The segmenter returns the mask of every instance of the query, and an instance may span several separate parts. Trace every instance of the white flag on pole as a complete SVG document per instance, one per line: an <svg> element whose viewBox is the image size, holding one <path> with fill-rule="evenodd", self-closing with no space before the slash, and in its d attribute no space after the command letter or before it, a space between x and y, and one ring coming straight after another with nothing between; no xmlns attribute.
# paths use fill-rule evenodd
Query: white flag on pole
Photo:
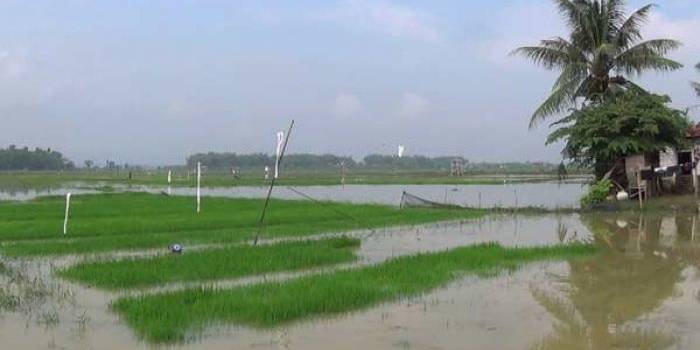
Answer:
<svg viewBox="0 0 700 350"><path fill-rule="evenodd" d="M283 146L284 141L284 137L285 135L283 131L280 131L276 134L277 138L276 155L276 159L274 173L274 178L278 178L279 174L279 168L280 158Z"/></svg>
<svg viewBox="0 0 700 350"><path fill-rule="evenodd" d="M66 194L66 196L65 215L63 229L63 233L64 235L67 234L68 222L69 215L70 201L71 197L71 193L70 192Z"/></svg>
<svg viewBox="0 0 700 350"><path fill-rule="evenodd" d="M403 145L399 145L398 148L398 157L401 158L403 157L405 151L405 147Z"/></svg>

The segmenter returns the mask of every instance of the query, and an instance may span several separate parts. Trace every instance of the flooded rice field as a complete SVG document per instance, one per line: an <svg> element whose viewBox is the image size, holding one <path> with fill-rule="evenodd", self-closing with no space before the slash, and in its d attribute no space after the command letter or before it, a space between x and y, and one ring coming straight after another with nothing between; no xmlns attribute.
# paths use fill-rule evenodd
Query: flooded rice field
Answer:
<svg viewBox="0 0 700 350"><path fill-rule="evenodd" d="M700 341L700 255L699 218L691 214L665 215L644 215L589 214L585 215L493 216L477 220L372 230L352 233L363 240L359 250L360 264L375 264L402 255L442 250L481 242L496 241L508 246L526 246L584 241L589 241L602 247L601 253L589 258L533 263L516 270L495 276L465 277L418 297L407 298L336 316L303 320L265 330L242 327L209 327L202 336L185 344L171 345L166 348L209 349L515 349L695 349ZM54 279L52 270L66 261L43 258L28 260L5 260L0 268L0 337L3 349L147 349L162 348L142 341L107 307L116 295Z"/></svg>
<svg viewBox="0 0 700 350"><path fill-rule="evenodd" d="M358 203L375 203L393 205L398 205L404 191L435 202L482 208L497 207L524 207L533 206L551 208L578 208L578 200L585 191L585 185L580 182L539 182L537 183L505 183L501 185L357 185L335 186L307 186L299 187L281 186L274 188L273 197L283 199L307 199L312 198L316 200ZM26 200L47 195L62 195L68 192L77 193L94 193L105 187L107 183L67 183L59 186L38 188L12 188L0 186L0 200ZM251 186L239 186L235 187L202 187L202 196L241 198L263 198L267 193L267 187ZM196 194L196 189L188 187L173 187L138 185L119 185L113 184L110 188L117 191L141 191L192 196Z"/></svg>

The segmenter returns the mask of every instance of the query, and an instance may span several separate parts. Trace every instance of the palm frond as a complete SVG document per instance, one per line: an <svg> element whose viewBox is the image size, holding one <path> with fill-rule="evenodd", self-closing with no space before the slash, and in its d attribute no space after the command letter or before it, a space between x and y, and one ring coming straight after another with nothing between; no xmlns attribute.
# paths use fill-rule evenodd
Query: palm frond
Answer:
<svg viewBox="0 0 700 350"><path fill-rule="evenodd" d="M639 9L630 15L619 27L617 31L616 39L615 41L618 46L623 47L627 47L636 42L642 39L641 28L643 24L647 23L650 12L657 5L649 4Z"/></svg>
<svg viewBox="0 0 700 350"><path fill-rule="evenodd" d="M671 51L678 49L684 45L677 40L667 39L654 39L642 42L635 45L622 52L620 55L625 55L623 54L629 53L633 55L641 53L644 54L649 53L653 53L657 55L665 55Z"/></svg>
<svg viewBox="0 0 700 350"><path fill-rule="evenodd" d="M627 74L641 74L644 70L671 71L679 69L684 66L680 63L664 57L669 51L679 48L682 44L678 41L666 39L657 39L643 42L636 45L619 54L613 61L613 65L618 72L623 72Z"/></svg>
<svg viewBox="0 0 700 350"><path fill-rule="evenodd" d="M566 66L569 60L568 52L549 47L539 46L531 46L529 47L521 47L511 52L510 55L520 55L549 70Z"/></svg>
<svg viewBox="0 0 700 350"><path fill-rule="evenodd" d="M563 17L564 17L567 24L572 31L577 31L580 27L580 21L584 14L584 8L588 5L586 0L556 0L554 1Z"/></svg>
<svg viewBox="0 0 700 350"><path fill-rule="evenodd" d="M639 75L645 71L650 70L665 72L673 71L684 67L681 63L675 61L661 56L653 55L637 55L635 56L631 56L625 57L625 59L615 63L615 70L619 72L623 72L628 75Z"/></svg>
<svg viewBox="0 0 700 350"><path fill-rule="evenodd" d="M700 96L700 83L696 82L691 82L691 86L693 87L695 91L699 98Z"/></svg>
<svg viewBox="0 0 700 350"><path fill-rule="evenodd" d="M587 75L585 71L585 66L580 65L570 65L565 68L555 83L550 95L537 109L532 116L529 124L529 128L534 128L542 120L552 115L560 113L575 105L576 93L582 81L586 79Z"/></svg>

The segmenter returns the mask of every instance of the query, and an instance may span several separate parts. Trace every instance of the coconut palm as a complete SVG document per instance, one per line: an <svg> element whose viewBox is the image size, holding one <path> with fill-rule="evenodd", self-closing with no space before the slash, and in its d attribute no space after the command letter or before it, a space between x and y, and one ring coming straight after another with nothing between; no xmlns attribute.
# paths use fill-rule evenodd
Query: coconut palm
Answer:
<svg viewBox="0 0 700 350"><path fill-rule="evenodd" d="M647 5L626 16L624 9L626 0L554 0L570 31L569 38L556 37L540 41L540 46L529 46L516 49L513 54L522 55L547 69L562 71L554 84L551 94L534 113L531 119L530 128L540 120L563 111L576 105L577 100L588 102L600 101L611 93L632 88L640 88L628 79L647 70L670 71L682 68L681 64L667 58L665 54L681 46L680 42L668 39L642 40L641 27L647 20L654 5Z"/></svg>
<svg viewBox="0 0 700 350"><path fill-rule="evenodd" d="M698 96L700 97L700 83L696 82L691 82L691 84L695 90ZM699 72L700 70L700 63L698 63L695 67Z"/></svg>

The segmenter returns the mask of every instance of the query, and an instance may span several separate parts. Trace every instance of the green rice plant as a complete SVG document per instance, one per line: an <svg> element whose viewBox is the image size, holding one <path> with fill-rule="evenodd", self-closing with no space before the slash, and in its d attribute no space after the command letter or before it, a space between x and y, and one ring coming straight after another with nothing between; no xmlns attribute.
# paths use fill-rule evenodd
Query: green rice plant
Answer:
<svg viewBox="0 0 700 350"><path fill-rule="evenodd" d="M257 229L262 202L258 199L205 198L202 213L195 214L193 197L169 197L143 193L113 193L108 194L82 195L73 197L67 235L61 234L63 222L64 201L63 197L49 197L27 202L0 202L0 245L4 254L9 256L90 253L120 250L132 250L162 247L174 242L193 244L231 242L239 242L250 238ZM487 211L477 210L441 210L414 208L402 209L384 205L319 202L275 199L271 202L262 237L278 237L297 236L399 225L408 225L456 219L469 219L484 215Z"/></svg>
<svg viewBox="0 0 700 350"><path fill-rule="evenodd" d="M197 288L159 294L120 298L113 303L112 308L143 338L149 341L170 343L186 341L199 335L208 326L219 324L234 324L262 328L273 327L294 321L309 318L336 315L369 307L376 304L426 293L468 273L484 275L517 268L521 264L538 260L571 258L593 254L596 250L595 246L578 244L573 245L529 248L504 248L496 244L482 244L436 253L422 254L397 258L379 265L304 277L284 282L271 282L229 289Z"/></svg>
<svg viewBox="0 0 700 350"><path fill-rule="evenodd" d="M289 271L349 262L357 259L352 250L360 246L360 240L344 237L321 240L312 240L256 246L245 245L195 251L144 258L132 258L120 260L84 262L60 271L58 275L71 280L105 289L124 289L155 286L175 282L203 281L227 278L235 278L273 272Z"/></svg>

